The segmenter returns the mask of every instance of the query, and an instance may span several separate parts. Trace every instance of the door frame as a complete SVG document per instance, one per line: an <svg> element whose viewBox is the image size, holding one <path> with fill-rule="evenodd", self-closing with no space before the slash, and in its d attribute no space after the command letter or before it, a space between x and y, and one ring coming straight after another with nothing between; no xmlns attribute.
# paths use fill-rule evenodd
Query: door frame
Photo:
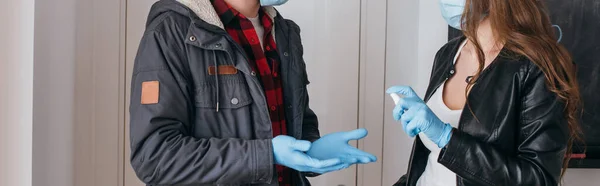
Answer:
<svg viewBox="0 0 600 186"><path fill-rule="evenodd" d="M388 0L361 0L361 21L359 72L359 107L358 124L359 128L366 128L369 132L369 136L358 143L358 148L371 153L379 157L377 162L365 165L358 166L357 175L357 186L363 186L382 185L383 173L383 162L386 160L383 156L384 122L385 101L387 97L384 92L385 88L386 46L387 40L387 10Z"/></svg>

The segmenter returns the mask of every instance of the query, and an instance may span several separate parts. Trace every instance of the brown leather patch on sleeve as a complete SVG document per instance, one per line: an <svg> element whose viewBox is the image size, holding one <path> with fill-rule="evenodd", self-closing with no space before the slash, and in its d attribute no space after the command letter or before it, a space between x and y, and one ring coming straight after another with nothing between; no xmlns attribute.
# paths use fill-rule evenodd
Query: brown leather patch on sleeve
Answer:
<svg viewBox="0 0 600 186"><path fill-rule="evenodd" d="M230 65L222 65L218 67L218 74L221 75L233 75L238 73L238 70L234 67L236 66ZM215 66L209 66L208 73L209 71L209 75L214 75L217 73L216 70Z"/></svg>
<svg viewBox="0 0 600 186"><path fill-rule="evenodd" d="M147 81L142 83L141 100L141 104L157 104L159 101L159 82L157 81Z"/></svg>

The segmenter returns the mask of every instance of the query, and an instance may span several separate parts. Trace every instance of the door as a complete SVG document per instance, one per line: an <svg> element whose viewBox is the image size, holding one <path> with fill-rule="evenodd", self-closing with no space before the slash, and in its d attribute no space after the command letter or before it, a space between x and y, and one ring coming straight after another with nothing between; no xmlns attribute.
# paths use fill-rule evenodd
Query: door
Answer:
<svg viewBox="0 0 600 186"><path fill-rule="evenodd" d="M278 8L283 16L297 22L301 28L306 61L310 82L309 89L311 106L319 117L321 134L326 134L332 132L356 129L358 125L359 71L360 27L360 0L298 0L292 1ZM139 41L143 33L147 14L151 5L156 1L142 0L127 0L127 34L126 59L127 97L126 104L129 104L129 97L131 73ZM311 183L316 186L356 186L356 165L345 170L328 174L311 179ZM125 167L125 186L143 186L132 170L128 160L129 156L129 128L127 122L126 131L126 148L125 158L127 163ZM128 114L125 121L129 121Z"/></svg>

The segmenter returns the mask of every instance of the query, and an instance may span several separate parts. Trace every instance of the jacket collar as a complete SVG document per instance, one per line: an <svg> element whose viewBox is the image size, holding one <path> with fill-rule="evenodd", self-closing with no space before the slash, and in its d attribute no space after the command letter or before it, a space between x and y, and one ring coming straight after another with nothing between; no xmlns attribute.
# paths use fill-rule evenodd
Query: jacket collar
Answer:
<svg viewBox="0 0 600 186"><path fill-rule="evenodd" d="M219 16L212 3L212 0L173 0L175 1L188 9L188 15L192 21L187 33L185 43L193 45L204 49L213 50L221 50L230 51L234 46L230 45L226 38L221 36L228 34L225 30L224 25ZM263 7L263 9L270 18L274 20L275 26L272 27L274 31L276 27L283 26L277 24L277 20L282 19L275 8L271 6L267 7ZM273 37L277 38L275 31L273 33ZM194 41L190 40L192 36L196 39Z"/></svg>
<svg viewBox="0 0 600 186"><path fill-rule="evenodd" d="M211 0L174 0L188 9L188 15L192 21L185 38L185 43L207 50L219 50L227 52L231 52L235 50L235 44L222 35L228 35L224 28L224 25L212 4ZM287 38L287 33L288 28L286 24L277 24L282 23L283 19L273 7L263 7L266 13L274 20L273 36L277 42L280 38L282 41L277 43L278 48L287 48L288 44L284 38ZM251 68L248 63L239 63L239 60L233 60L237 69L246 74L250 74Z"/></svg>
<svg viewBox="0 0 600 186"><path fill-rule="evenodd" d="M186 6L198 16L198 18L211 25L215 26L219 28L224 29L224 25L215 9L212 4L211 0L178 0L176 1ZM268 15L274 20L277 15L277 12L273 6L263 7L263 8Z"/></svg>
<svg viewBox="0 0 600 186"><path fill-rule="evenodd" d="M424 99L425 102L428 102L429 100L442 84L455 73L454 58L459 51L460 46L467 37L462 36L451 40L441 49L440 48L440 52L436 57L429 84Z"/></svg>

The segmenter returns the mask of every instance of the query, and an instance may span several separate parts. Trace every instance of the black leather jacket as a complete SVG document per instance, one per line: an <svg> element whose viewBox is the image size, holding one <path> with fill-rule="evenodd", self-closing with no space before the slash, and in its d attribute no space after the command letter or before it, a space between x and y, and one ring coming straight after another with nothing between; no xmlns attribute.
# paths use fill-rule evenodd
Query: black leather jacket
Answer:
<svg viewBox="0 0 600 186"><path fill-rule="evenodd" d="M549 186L558 184L562 165L568 142L568 127L564 111L564 104L554 93L550 92L546 84L546 79L540 68L526 58L512 54L508 50L503 50L497 59L484 70L468 96L468 101L476 117L473 116L466 105L461 117L458 129L454 129L450 142L440 153L438 162L457 174L457 186L494 185L513 186L521 185L534 186ZM454 74L453 58L457 52L460 45L465 37L452 40L438 51L435 60L429 86L425 97L426 102L431 97L441 84ZM424 171L430 151L425 147L418 137L414 144L407 173L394 186L414 186Z"/></svg>

